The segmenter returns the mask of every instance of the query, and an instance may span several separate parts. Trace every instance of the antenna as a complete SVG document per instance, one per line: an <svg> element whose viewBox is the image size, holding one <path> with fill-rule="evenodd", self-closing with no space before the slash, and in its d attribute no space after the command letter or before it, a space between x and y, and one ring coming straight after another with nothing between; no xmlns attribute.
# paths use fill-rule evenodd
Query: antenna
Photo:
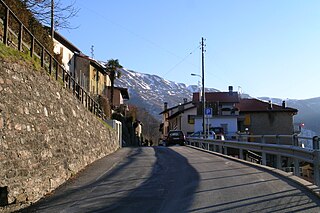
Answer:
<svg viewBox="0 0 320 213"><path fill-rule="evenodd" d="M92 45L91 48L91 58L94 58L94 45Z"/></svg>

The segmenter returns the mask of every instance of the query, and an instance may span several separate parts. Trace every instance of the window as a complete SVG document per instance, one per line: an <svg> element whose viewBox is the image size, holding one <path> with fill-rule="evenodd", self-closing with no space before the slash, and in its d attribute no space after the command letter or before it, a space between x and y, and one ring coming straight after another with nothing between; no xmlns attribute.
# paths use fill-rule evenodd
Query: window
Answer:
<svg viewBox="0 0 320 213"><path fill-rule="evenodd" d="M194 124L195 122L194 115L188 115L188 124Z"/></svg>

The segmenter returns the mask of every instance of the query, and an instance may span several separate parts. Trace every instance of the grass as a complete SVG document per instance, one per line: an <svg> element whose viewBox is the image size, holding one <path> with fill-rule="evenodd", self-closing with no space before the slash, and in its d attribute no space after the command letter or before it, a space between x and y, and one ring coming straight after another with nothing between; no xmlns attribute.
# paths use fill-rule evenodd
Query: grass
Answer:
<svg viewBox="0 0 320 213"><path fill-rule="evenodd" d="M28 51L26 54L25 52L21 52L13 48L9 47L8 47L1 42L0 43L0 58L2 58L8 60L17 61L17 62L21 61L29 63L35 68L35 70L39 71L41 70L41 66L40 59L34 57L34 58L31 57Z"/></svg>
<svg viewBox="0 0 320 213"><path fill-rule="evenodd" d="M110 125L103 121L101 118L97 117L97 118L106 128L113 129Z"/></svg>
<svg viewBox="0 0 320 213"><path fill-rule="evenodd" d="M0 42L0 58L4 59L7 61L12 61L20 63L20 64L25 63L29 64L37 71L43 70L42 69L41 65L41 61L39 58L30 56L30 51L24 52L22 52L13 48L7 46ZM100 122L106 127L112 129L112 127L105 122L100 118L97 117ZM64 83L62 79L60 78L62 77L58 77L58 83L62 85L63 87ZM53 79L55 79L55 72L54 70L50 77ZM45 72L49 75L50 75L49 72Z"/></svg>

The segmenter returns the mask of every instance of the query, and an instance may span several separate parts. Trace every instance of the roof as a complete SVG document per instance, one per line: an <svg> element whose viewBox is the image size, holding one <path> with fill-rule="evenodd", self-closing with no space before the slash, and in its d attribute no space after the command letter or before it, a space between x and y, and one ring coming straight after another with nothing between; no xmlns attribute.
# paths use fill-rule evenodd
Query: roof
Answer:
<svg viewBox="0 0 320 213"><path fill-rule="evenodd" d="M180 110L177 112L168 117L168 119L174 118L175 117L183 113L188 110L195 108L197 107L195 106L191 106L182 110Z"/></svg>
<svg viewBox="0 0 320 213"><path fill-rule="evenodd" d="M76 52L80 53L81 51L74 45L64 37L62 35L55 31L54 34L54 39L55 39L60 43L66 47L72 52Z"/></svg>
<svg viewBox="0 0 320 213"><path fill-rule="evenodd" d="M79 57L83 58L89 61L92 66L101 71L103 71L100 73L107 74L105 67L103 64L96 60L91 58L88 56L81 53L76 53L76 56Z"/></svg>
<svg viewBox="0 0 320 213"><path fill-rule="evenodd" d="M297 109L293 108L280 106L275 104L272 104L272 108L270 107L270 103L266 102L256 99L240 99L240 101L236 106L240 111L241 112L288 112L297 113L298 111Z"/></svg>
<svg viewBox="0 0 320 213"><path fill-rule="evenodd" d="M238 103L239 101L239 96L237 92L206 92L205 95L206 102L212 102L229 103ZM199 93L193 93L193 102L199 102Z"/></svg>
<svg viewBox="0 0 320 213"><path fill-rule="evenodd" d="M184 106L193 102L191 101L183 103L182 103L173 107L169 108L168 108L165 110L159 113L159 115L163 114L164 113L179 107Z"/></svg>

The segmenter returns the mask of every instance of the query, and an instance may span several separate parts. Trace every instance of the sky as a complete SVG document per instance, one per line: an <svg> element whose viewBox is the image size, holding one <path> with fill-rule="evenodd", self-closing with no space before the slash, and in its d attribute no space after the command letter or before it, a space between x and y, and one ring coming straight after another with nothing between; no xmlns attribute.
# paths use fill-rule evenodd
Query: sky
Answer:
<svg viewBox="0 0 320 213"><path fill-rule="evenodd" d="M306 99L320 96L319 88L320 84L320 1L315 0L147 0L75 0L75 5L79 10L78 14L70 20L71 24L76 29L57 29L60 33L87 55L92 56L91 48L93 44L93 57L98 60L106 61L110 59L118 59L121 65L128 69L143 73L154 74L169 80L190 85L197 85L201 78L197 76L191 76L191 72L201 76L201 54L200 43L203 36L205 40L205 51L204 55L205 73L205 87L215 88L221 91L227 91L229 86L233 86L234 90L249 94L253 97L269 97L285 99ZM64 0L65 5L71 0Z"/></svg>

